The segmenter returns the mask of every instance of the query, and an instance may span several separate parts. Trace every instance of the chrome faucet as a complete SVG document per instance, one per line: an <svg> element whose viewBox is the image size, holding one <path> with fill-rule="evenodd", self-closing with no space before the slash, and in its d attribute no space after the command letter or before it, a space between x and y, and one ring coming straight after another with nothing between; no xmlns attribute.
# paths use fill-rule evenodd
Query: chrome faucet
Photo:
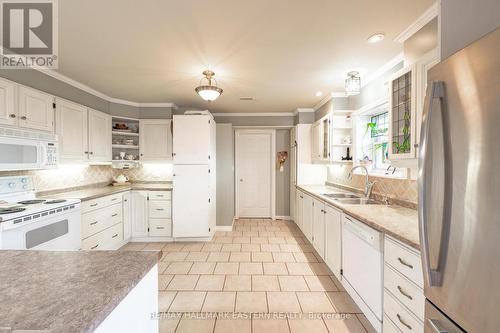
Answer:
<svg viewBox="0 0 500 333"><path fill-rule="evenodd" d="M359 166L354 166L351 170L348 175L348 179L352 179L353 171L359 168L363 169L364 170L366 175L365 177L364 194L366 199L369 199L371 195L373 187L373 186L376 182L377 181L370 182L369 179L369 173L366 167L362 165L357 165Z"/></svg>

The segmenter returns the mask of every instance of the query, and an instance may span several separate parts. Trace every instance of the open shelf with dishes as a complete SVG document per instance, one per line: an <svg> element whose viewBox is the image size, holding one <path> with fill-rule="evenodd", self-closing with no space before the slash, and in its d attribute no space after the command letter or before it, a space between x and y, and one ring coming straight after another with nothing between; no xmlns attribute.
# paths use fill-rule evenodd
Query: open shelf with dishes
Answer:
<svg viewBox="0 0 500 333"><path fill-rule="evenodd" d="M124 117L112 117L112 146L113 166L119 167L125 165L129 168L138 163L139 159L139 119Z"/></svg>
<svg viewBox="0 0 500 333"><path fill-rule="evenodd" d="M344 110L341 112L333 112L331 115L331 120L332 124L331 129L330 152L330 162L334 164L352 164L352 123L351 112Z"/></svg>

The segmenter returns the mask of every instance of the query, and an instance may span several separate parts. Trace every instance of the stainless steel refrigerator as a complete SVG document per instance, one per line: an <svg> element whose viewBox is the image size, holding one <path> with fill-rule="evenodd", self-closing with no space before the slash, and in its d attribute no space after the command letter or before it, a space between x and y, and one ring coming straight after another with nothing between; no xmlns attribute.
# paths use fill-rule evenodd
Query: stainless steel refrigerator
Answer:
<svg viewBox="0 0 500 333"><path fill-rule="evenodd" d="M430 70L422 127L419 158L419 215L420 235L425 281L426 306L425 311L425 332L500 332L500 29L497 29L443 61Z"/></svg>

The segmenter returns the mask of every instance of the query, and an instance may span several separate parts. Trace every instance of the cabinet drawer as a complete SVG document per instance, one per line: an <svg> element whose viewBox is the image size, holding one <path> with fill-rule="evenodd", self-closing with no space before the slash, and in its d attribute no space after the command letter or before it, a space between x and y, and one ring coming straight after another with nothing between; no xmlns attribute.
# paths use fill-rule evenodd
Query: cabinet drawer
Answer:
<svg viewBox="0 0 500 333"><path fill-rule="evenodd" d="M171 218L171 202L169 201L151 201L150 199L149 204L149 217L152 218Z"/></svg>
<svg viewBox="0 0 500 333"><path fill-rule="evenodd" d="M400 331L395 324L385 315L384 314L383 323L383 333L401 333L401 329Z"/></svg>
<svg viewBox="0 0 500 333"><path fill-rule="evenodd" d="M419 320L412 314L403 306L389 293L386 290L384 293L384 311L386 316L404 333L424 333L423 323Z"/></svg>
<svg viewBox="0 0 500 333"><path fill-rule="evenodd" d="M172 194L172 192L170 191L150 191L149 194L149 199L152 200L171 200Z"/></svg>
<svg viewBox="0 0 500 333"><path fill-rule="evenodd" d="M149 235L153 237L171 237L172 231L171 233L172 227L171 219L150 219L149 222L149 229L150 227Z"/></svg>
<svg viewBox="0 0 500 333"><path fill-rule="evenodd" d="M102 249L107 250L115 250L119 247L123 240L123 223L119 223L105 230L101 233L102 245Z"/></svg>
<svg viewBox="0 0 500 333"><path fill-rule="evenodd" d="M421 288L423 288L423 274L420 254L398 243L391 238L385 237L384 261L416 284Z"/></svg>
<svg viewBox="0 0 500 333"><path fill-rule="evenodd" d="M103 247L103 241L102 243L103 238L101 233L99 233L94 235L83 240L82 241L82 250L88 251L91 250L101 250Z"/></svg>
<svg viewBox="0 0 500 333"><path fill-rule="evenodd" d="M116 204L109 207L90 212L82 215L82 238L86 238L99 232L113 225L122 221L122 204Z"/></svg>
<svg viewBox="0 0 500 333"><path fill-rule="evenodd" d="M81 204L82 209L82 213L84 213L92 211L112 205L117 203L121 203L122 199L123 193L119 193L111 195L102 197L86 201L83 201Z"/></svg>
<svg viewBox="0 0 500 333"><path fill-rule="evenodd" d="M105 204L108 205L112 205L117 203L121 203L123 199L123 193L119 193L111 195L102 198L105 199Z"/></svg>
<svg viewBox="0 0 500 333"><path fill-rule="evenodd" d="M422 290L416 285L387 265L385 265L384 272L384 286L399 302L403 304L418 318L423 321L424 316L425 298Z"/></svg>

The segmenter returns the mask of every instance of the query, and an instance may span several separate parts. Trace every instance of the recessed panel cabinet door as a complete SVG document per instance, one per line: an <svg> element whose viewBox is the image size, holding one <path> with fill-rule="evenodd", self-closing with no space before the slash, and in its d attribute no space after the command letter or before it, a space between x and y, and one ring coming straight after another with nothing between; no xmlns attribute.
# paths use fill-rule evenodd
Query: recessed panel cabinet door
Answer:
<svg viewBox="0 0 500 333"><path fill-rule="evenodd" d="M131 192L125 192L123 195L122 203L123 211L123 234L124 240L127 240L131 238L132 234L132 225L131 212L132 214L131 205L132 205L131 198Z"/></svg>
<svg viewBox="0 0 500 333"><path fill-rule="evenodd" d="M44 93L33 89L21 86L19 88L19 110L18 114L20 127L53 132L54 128L54 113L53 104L54 100L53 96Z"/></svg>
<svg viewBox="0 0 500 333"><path fill-rule="evenodd" d="M112 157L111 146L111 116L99 111L89 109L88 112L89 138L89 161L111 161Z"/></svg>
<svg viewBox="0 0 500 333"><path fill-rule="evenodd" d="M61 161L88 161L88 139L87 108L83 106L63 100L56 100L56 134L58 135L59 143L59 153Z"/></svg>
<svg viewBox="0 0 500 333"><path fill-rule="evenodd" d="M132 237L148 237L148 191L131 191L132 209L132 215L131 213L132 221Z"/></svg>
<svg viewBox="0 0 500 333"><path fill-rule="evenodd" d="M171 120L140 120L140 160L160 161L171 160L172 158L172 149L171 147L172 143Z"/></svg>
<svg viewBox="0 0 500 333"><path fill-rule="evenodd" d="M320 256L324 259L325 239L325 212L324 207L325 205L321 202L317 200L313 199L314 204L313 209L313 229L312 227L313 235L313 246Z"/></svg>
<svg viewBox="0 0 500 333"><path fill-rule="evenodd" d="M326 211L325 218L325 234L326 238L325 243L325 255L324 259L327 265L337 278L341 280L341 247L341 212L334 208L327 205L326 204L324 210Z"/></svg>
<svg viewBox="0 0 500 333"><path fill-rule="evenodd" d="M210 146L210 127L212 120L210 116L200 115L174 115L173 120L173 158L175 164L209 164Z"/></svg>
<svg viewBox="0 0 500 333"><path fill-rule="evenodd" d="M15 89L15 83L7 80L0 79L0 124L7 125L15 125L17 122L17 112L15 109L15 103L14 99Z"/></svg>
<svg viewBox="0 0 500 333"><path fill-rule="evenodd" d="M302 231L308 240L308 241L312 243L313 221L313 198L307 195L303 195L304 199L301 200L303 200L302 211Z"/></svg>

